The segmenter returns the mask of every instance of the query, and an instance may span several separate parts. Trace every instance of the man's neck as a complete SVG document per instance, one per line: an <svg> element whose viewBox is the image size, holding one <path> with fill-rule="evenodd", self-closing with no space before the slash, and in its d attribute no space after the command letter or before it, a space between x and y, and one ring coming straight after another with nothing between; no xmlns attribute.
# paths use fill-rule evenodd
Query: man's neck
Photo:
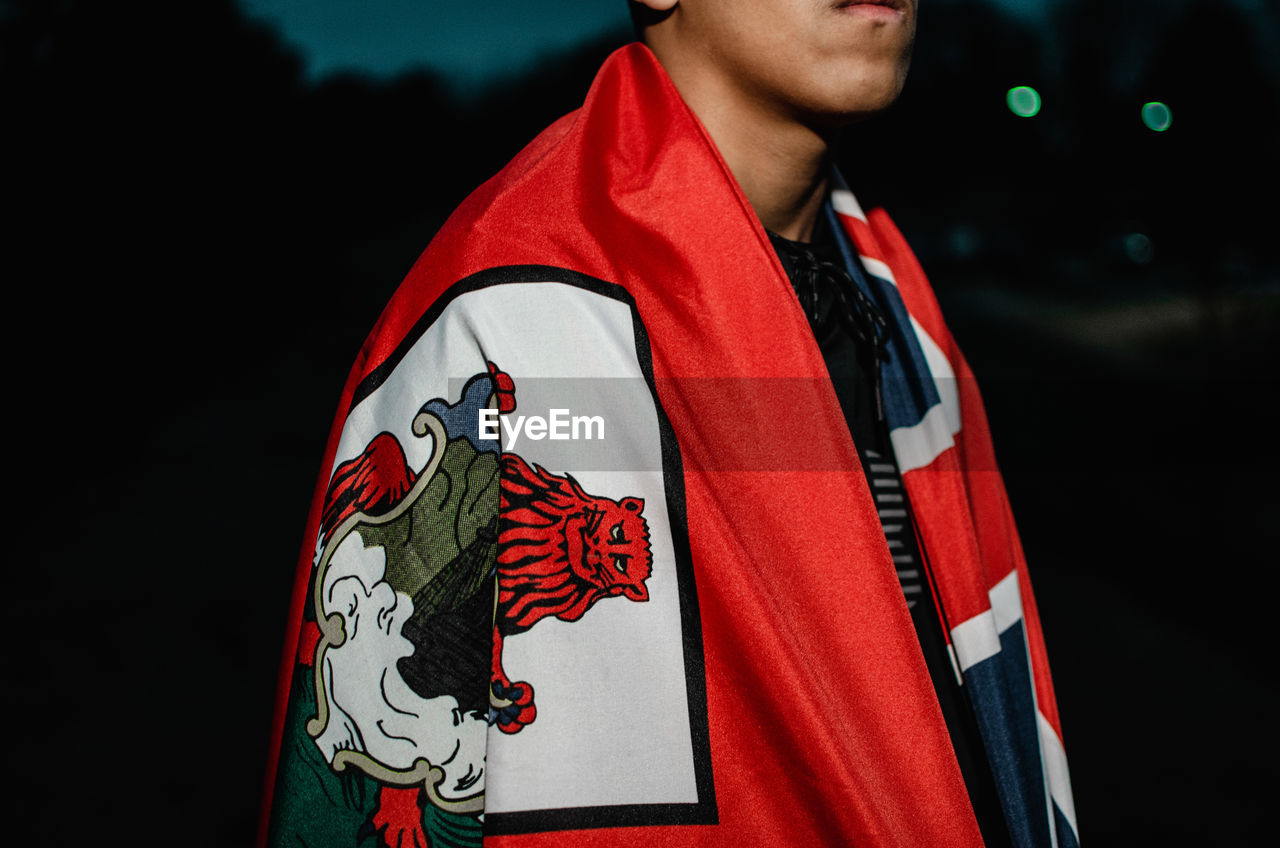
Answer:
<svg viewBox="0 0 1280 848"><path fill-rule="evenodd" d="M749 135L745 138L722 132L708 125L708 130L751 205L766 229L798 242L810 242L827 188L827 160L825 143L820 151L807 150L806 139L764 138Z"/></svg>
<svg viewBox="0 0 1280 848"><path fill-rule="evenodd" d="M809 242L827 190L829 144L823 136L790 115L777 114L711 75L691 72L677 63L664 65L683 98L702 122L765 228L794 241Z"/></svg>

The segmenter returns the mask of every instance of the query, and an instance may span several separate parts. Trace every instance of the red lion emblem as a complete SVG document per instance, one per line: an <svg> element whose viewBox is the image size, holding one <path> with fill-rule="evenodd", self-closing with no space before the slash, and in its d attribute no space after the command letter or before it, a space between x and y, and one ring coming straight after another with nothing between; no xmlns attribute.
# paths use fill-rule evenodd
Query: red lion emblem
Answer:
<svg viewBox="0 0 1280 848"><path fill-rule="evenodd" d="M522 632L549 614L567 621L576 621L601 597L623 595L634 601L648 600L646 583L651 567L647 525L642 515L644 500L630 496L618 501L586 493L572 476L557 476L536 465L532 467L516 454L505 454L502 461L500 513L502 524L497 562L499 580L498 623L503 635Z"/></svg>
<svg viewBox="0 0 1280 848"><path fill-rule="evenodd" d="M536 718L532 687L527 682L511 683L502 667L502 637L523 632L548 615L575 622L600 598L621 595L638 602L649 600L645 582L651 572L651 555L642 499L627 496L620 501L589 494L570 476L557 476L536 465L532 467L516 454L503 455L500 508L501 530L497 560L498 596L493 659L493 693L496 701L509 703L498 710L497 727L513 734Z"/></svg>

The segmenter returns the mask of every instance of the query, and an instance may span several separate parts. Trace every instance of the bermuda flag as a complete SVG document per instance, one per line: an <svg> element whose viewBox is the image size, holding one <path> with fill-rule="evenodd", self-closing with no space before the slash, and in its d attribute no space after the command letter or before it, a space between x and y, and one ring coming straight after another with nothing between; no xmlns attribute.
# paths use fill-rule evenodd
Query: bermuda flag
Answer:
<svg viewBox="0 0 1280 848"><path fill-rule="evenodd" d="M709 136L649 49L634 43L607 59L580 109L555 122L458 208L408 273L360 350L339 403L298 563L261 828L262 844L512 848L788 845L977 848L981 837L863 469L816 340L767 235ZM934 573L957 663L975 708L1014 836L1020 845L1075 845L1075 817L1039 623L977 391L913 256L883 211L864 214L841 184L829 210L850 235L848 262L898 329L883 383L893 443Z"/></svg>

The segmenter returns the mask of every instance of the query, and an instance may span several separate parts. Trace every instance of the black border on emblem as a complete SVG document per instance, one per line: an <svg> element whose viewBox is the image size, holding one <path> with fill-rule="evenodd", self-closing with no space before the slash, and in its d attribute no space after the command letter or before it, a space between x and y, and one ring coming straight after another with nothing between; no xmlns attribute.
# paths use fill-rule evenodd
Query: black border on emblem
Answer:
<svg viewBox="0 0 1280 848"><path fill-rule="evenodd" d="M653 373L650 341L633 297L623 287L572 270L544 265L497 266L471 275L453 284L433 302L392 354L356 386L348 412L380 386L418 340L457 296L493 286L516 283L560 283L590 291L628 305L632 317L636 356L652 396L659 422L664 481L676 566L692 753L698 801L694 803L615 805L484 814L484 835L500 835L627 826L699 825L718 824L710 748L704 655L701 624L688 533L682 459L673 429L658 396Z"/></svg>

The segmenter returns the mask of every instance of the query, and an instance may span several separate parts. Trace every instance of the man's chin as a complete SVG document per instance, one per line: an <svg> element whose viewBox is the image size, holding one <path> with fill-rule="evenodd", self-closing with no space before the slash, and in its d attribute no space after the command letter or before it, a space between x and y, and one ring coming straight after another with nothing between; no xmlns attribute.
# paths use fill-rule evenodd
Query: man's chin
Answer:
<svg viewBox="0 0 1280 848"><path fill-rule="evenodd" d="M827 120L838 126L845 126L858 123L886 111L898 100L905 80L905 74L886 73L882 77L864 78L849 83L848 87L838 96L832 98L833 102L827 113Z"/></svg>

